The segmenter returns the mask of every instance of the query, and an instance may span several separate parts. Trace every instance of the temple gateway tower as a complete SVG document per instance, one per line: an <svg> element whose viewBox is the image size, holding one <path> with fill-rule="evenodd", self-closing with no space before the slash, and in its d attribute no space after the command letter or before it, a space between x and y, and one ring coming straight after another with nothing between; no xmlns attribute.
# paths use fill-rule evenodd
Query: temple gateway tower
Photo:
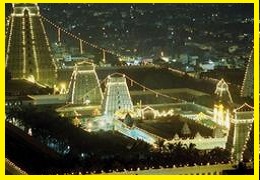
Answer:
<svg viewBox="0 0 260 180"><path fill-rule="evenodd" d="M26 4L22 3L20 4L13 4L13 11L11 15L9 20L8 29L6 35L6 56L5 61L7 70L11 72L13 78L21 79L23 78L28 79L32 81L36 81L44 85L53 86L55 82L56 76L56 69L51 53L50 45L48 39L41 17L38 4Z"/></svg>

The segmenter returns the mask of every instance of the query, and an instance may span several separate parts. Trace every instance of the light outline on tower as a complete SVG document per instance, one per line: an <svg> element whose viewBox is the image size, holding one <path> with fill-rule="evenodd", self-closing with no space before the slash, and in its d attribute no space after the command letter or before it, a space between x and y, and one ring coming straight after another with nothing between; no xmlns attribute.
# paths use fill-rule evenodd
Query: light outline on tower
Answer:
<svg viewBox="0 0 260 180"><path fill-rule="evenodd" d="M81 96L80 97L80 98L84 98L88 93L97 88L99 88L98 89L100 96L100 103L98 104L101 104L103 99L103 94L102 92L100 83L95 69L95 64L87 61L83 61L75 64L74 69L72 73L70 82L68 88L69 86L68 91L69 91L68 94L67 102L71 104L75 104L82 105L87 103L76 103L76 100L77 102L79 98L75 99L76 81L77 82L78 75L83 74L94 74L95 80L95 82L98 84L93 88L91 89ZM89 69L87 70L81 69L84 68L84 65L91 66L92 69L90 71Z"/></svg>
<svg viewBox="0 0 260 180"><path fill-rule="evenodd" d="M114 94L111 95L111 86L119 86L119 85L125 88L125 90L122 89L121 92L124 92L126 96L125 95L127 103L123 103L124 106L128 106L126 107L122 107L123 110L127 112L128 110L129 112L133 111L133 105L128 87L126 81L125 75L121 75L121 77L113 77L109 75L107 78L107 81L105 93L105 98L103 102L103 112L104 116L105 116L111 121L114 117L115 114L117 110L121 110L117 108L115 108L111 115L108 109L109 105L108 103L111 101L110 98L112 95L116 95ZM117 97L116 99L118 100Z"/></svg>
<svg viewBox="0 0 260 180"><path fill-rule="evenodd" d="M243 155L247 145L254 121L254 107L251 106L246 103L244 103L244 104L237 108L233 110L233 115L231 116L230 125L230 129L228 133L228 136L226 148L230 150L231 154L231 161L235 163L238 163L243 161ZM243 127L244 127L246 126L244 124L247 124L247 132L246 137L240 137L238 130L241 129L242 127L241 125L244 125ZM238 114L239 113L247 113L247 115L250 115L250 118L243 119L239 119ZM235 150L236 147L234 146L240 146L238 145L242 143L237 141L242 140L244 140L242 149L237 149ZM239 111L242 110L246 108L246 111ZM241 130L240 131L240 133L245 131L243 130L245 129Z"/></svg>
<svg viewBox="0 0 260 180"><path fill-rule="evenodd" d="M38 83L45 85L52 86L55 84L56 78L57 67L52 56L48 38L41 18L40 11L39 7L37 3L12 3L13 11L10 16L10 19L6 37L6 48L5 63L5 67L11 72L14 79L28 79L26 80L34 79ZM32 78L30 77L35 76Z"/></svg>
<svg viewBox="0 0 260 180"><path fill-rule="evenodd" d="M229 88L228 84L225 82L223 78L217 83L216 88L214 93L217 94L218 98L218 102L214 104L213 115L213 121L220 125L226 127L228 130L230 127L230 116L231 116L229 108L231 107L225 107L227 102L230 106L233 102L233 101ZM227 99L225 103L225 101L223 101L226 92Z"/></svg>
<svg viewBox="0 0 260 180"><path fill-rule="evenodd" d="M254 59L253 60L252 57L254 58L254 51L253 49L251 52L248 60L246 69L242 85L240 93L240 96L245 97L249 97L253 98L254 97L254 78L253 78L254 76ZM251 75L252 80L247 78L251 78L247 76ZM253 94L249 94L249 90L253 91L251 93ZM249 86L252 85L253 87L246 87ZM250 84L248 83L252 83L253 84ZM252 70L253 72L251 72Z"/></svg>
<svg viewBox="0 0 260 180"><path fill-rule="evenodd" d="M224 93L227 93L229 98L230 103L233 103L233 100L231 94L229 90L229 86L228 85L223 78L217 83L215 93L216 94L221 98L224 96Z"/></svg>

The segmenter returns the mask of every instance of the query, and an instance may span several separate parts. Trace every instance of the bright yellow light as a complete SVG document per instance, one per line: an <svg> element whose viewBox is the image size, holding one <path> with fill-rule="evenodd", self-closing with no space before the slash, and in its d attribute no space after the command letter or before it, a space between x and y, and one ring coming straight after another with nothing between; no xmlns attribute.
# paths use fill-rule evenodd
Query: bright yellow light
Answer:
<svg viewBox="0 0 260 180"><path fill-rule="evenodd" d="M60 86L60 94L66 94L66 84L64 83L60 83L59 88Z"/></svg>
<svg viewBox="0 0 260 180"><path fill-rule="evenodd" d="M60 86L63 90L64 89L66 88L66 84L65 83L61 83Z"/></svg>
<svg viewBox="0 0 260 180"><path fill-rule="evenodd" d="M33 83L35 83L35 79L33 75L29 75L27 79L29 81Z"/></svg>
<svg viewBox="0 0 260 180"><path fill-rule="evenodd" d="M224 126L229 129L230 124L228 123L230 123L230 119L231 113L230 115L229 109L225 109L223 105L221 104L219 105L214 105L213 117L213 121L222 126Z"/></svg>

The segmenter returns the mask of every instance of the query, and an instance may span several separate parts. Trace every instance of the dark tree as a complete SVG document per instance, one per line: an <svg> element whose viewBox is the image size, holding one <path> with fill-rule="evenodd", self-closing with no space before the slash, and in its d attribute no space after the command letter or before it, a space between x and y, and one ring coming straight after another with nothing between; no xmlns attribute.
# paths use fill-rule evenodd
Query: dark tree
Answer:
<svg viewBox="0 0 260 180"><path fill-rule="evenodd" d="M6 68L5 69L5 81L6 83L12 79L12 75L10 71Z"/></svg>

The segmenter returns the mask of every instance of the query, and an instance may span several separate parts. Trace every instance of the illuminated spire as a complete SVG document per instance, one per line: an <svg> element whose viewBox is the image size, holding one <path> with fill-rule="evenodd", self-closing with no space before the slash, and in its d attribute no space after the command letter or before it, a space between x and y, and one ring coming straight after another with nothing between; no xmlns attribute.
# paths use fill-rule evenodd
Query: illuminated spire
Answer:
<svg viewBox="0 0 260 180"><path fill-rule="evenodd" d="M229 89L228 84L223 80L225 79L222 79L217 83L215 93L217 96L217 98L218 102L214 104L213 117L213 121L220 125L225 127L229 129L230 123L229 125L230 119L230 114L229 107L230 109L233 103L233 102Z"/></svg>
<svg viewBox="0 0 260 180"><path fill-rule="evenodd" d="M228 84L223 80L225 79L222 79L217 83L215 93L218 97L218 99L222 102L226 102L233 103L233 101L230 93Z"/></svg>
<svg viewBox="0 0 260 180"><path fill-rule="evenodd" d="M68 101L69 103L81 105L85 104L86 105L90 104L93 105L100 105L103 98L103 96L99 82L96 72L94 64L86 61L82 61L84 62L80 62L75 65L74 70L72 74L69 86Z"/></svg>
<svg viewBox="0 0 260 180"><path fill-rule="evenodd" d="M51 51L48 38L40 15L39 7L37 4L27 3L20 3L16 4L13 4L13 11L11 17L10 15L9 28L7 33L6 58L5 57L6 64L6 68L12 73L12 77L17 79L26 78L35 79L35 81L50 86L54 86L56 79L56 67L52 57Z"/></svg>
<svg viewBox="0 0 260 180"><path fill-rule="evenodd" d="M38 7L37 3L13 3L12 6L13 7L13 11L12 16L23 16L25 11L27 10L30 16L38 16L40 15L39 6Z"/></svg>
<svg viewBox="0 0 260 180"><path fill-rule="evenodd" d="M230 121L230 129L228 135L227 143L226 147L231 153L231 160L236 163L243 161L243 155L247 147L248 142L250 137L250 132L253 131L254 113L254 108L246 103L236 109L233 110L233 115Z"/></svg>
<svg viewBox="0 0 260 180"><path fill-rule="evenodd" d="M253 79L254 75L254 58L253 60L254 54L253 56L254 52L252 49L248 62L247 67L246 69L244 78L243 83L241 90L241 96L244 97L249 97L253 98L254 96L254 77Z"/></svg>
<svg viewBox="0 0 260 180"><path fill-rule="evenodd" d="M123 75L120 77L116 76L108 76L107 81L105 93L105 98L103 103L103 107L104 115L109 118L107 119L112 119L114 116L115 112L119 110L123 110L127 112L129 112L133 110L133 105L129 91L126 81L125 75Z"/></svg>

